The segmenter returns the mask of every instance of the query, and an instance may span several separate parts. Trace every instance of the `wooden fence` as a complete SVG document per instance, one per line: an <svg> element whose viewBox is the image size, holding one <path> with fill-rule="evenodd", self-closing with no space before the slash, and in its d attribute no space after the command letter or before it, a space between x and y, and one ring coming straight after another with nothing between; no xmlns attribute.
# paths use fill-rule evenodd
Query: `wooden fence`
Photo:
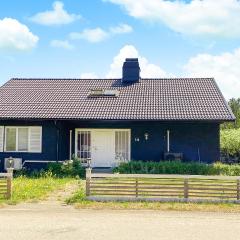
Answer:
<svg viewBox="0 0 240 240"><path fill-rule="evenodd" d="M0 173L0 199L4 198L9 199L11 198L12 194L12 173Z"/></svg>
<svg viewBox="0 0 240 240"><path fill-rule="evenodd" d="M157 201L226 201L240 203L240 177L211 176L191 175L173 175L129 174L111 174L91 173L91 169L87 169L86 180L86 194L88 199L93 200L134 200Z"/></svg>

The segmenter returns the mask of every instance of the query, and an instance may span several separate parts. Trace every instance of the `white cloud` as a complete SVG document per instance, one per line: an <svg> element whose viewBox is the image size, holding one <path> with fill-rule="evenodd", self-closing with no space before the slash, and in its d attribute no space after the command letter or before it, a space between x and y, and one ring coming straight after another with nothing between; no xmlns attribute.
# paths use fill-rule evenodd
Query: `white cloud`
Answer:
<svg viewBox="0 0 240 240"><path fill-rule="evenodd" d="M79 32L74 32L70 33L70 38L74 40L79 39L84 39L88 41L93 43L100 42L104 40L108 37L108 32L107 32L100 28L97 28L93 29L86 29L82 31L84 32L77 33Z"/></svg>
<svg viewBox="0 0 240 240"><path fill-rule="evenodd" d="M29 50L35 47L39 39L38 36L34 35L29 29L27 26L19 22L18 20L10 18L5 18L1 20L0 21L0 49L20 50L22 51Z"/></svg>
<svg viewBox="0 0 240 240"><path fill-rule="evenodd" d="M72 14L68 13L65 9L64 11L64 5L63 3L59 1L55 1L53 4L53 10L42 12L38 13L32 17L31 18L32 21L39 24L46 25L59 25L68 24L73 22L82 17L80 15Z"/></svg>
<svg viewBox="0 0 240 240"><path fill-rule="evenodd" d="M99 78L98 75L93 72L85 72L87 73L82 73L80 77L84 79L95 79Z"/></svg>
<svg viewBox="0 0 240 240"><path fill-rule="evenodd" d="M167 73L158 66L149 62L145 57L141 56L136 48L132 45L125 45L124 47L120 49L119 53L115 56L111 65L110 64L110 69L107 75L105 76L108 78L118 78L122 76L122 65L126 58L138 58L141 70L141 77L144 78L167 77L168 75Z"/></svg>
<svg viewBox="0 0 240 240"><path fill-rule="evenodd" d="M87 40L88 41L92 43L95 43L103 41L110 37L114 35L120 34L124 34L129 33L133 31L132 27L126 24L120 24L117 26L112 27L107 30L105 30L99 27L97 28L90 29L86 29L81 32L73 32L69 35L72 40L81 39Z"/></svg>
<svg viewBox="0 0 240 240"><path fill-rule="evenodd" d="M145 57L141 56L136 48L132 45L125 45L125 46L121 48L119 52L113 59L113 61L110 66L108 73L104 76L107 78L121 78L122 74L122 70L123 62L124 62L126 58L138 58L141 70L141 77L144 78L150 78L159 77L157 78L174 76L170 74L168 74L158 66L149 62ZM86 78L84 79L93 78L99 78L99 77L96 73L92 72L88 72L81 74L81 78Z"/></svg>
<svg viewBox="0 0 240 240"><path fill-rule="evenodd" d="M190 59L184 68L188 76L195 77L214 77L224 95L228 99L234 97L240 97L240 48L239 48L232 52L227 52L220 55L200 54Z"/></svg>
<svg viewBox="0 0 240 240"><path fill-rule="evenodd" d="M51 46L57 48L62 48L66 49L71 50L75 47L73 45L68 42L70 41L64 40L52 40L50 43Z"/></svg>
<svg viewBox="0 0 240 240"><path fill-rule="evenodd" d="M129 15L139 19L159 22L163 23L173 30L187 35L195 35L227 37L232 37L240 38L240 0L192 0L188 2L180 0L136 0L102 0L105 1L115 3L125 8Z"/></svg>
<svg viewBox="0 0 240 240"><path fill-rule="evenodd" d="M238 98L240 97L240 47L234 51L225 53L219 55L201 54L191 58L189 60L183 67L184 77L214 77L217 83L226 99L229 99L233 97ZM125 45L113 59L108 72L105 77L108 78L121 78L122 74L122 65L126 58L138 58L140 63L141 73L140 73L142 78L157 78L176 77L171 73L165 71L159 66L155 64L149 62L146 58L139 54L138 50L132 45ZM81 78L99 78L95 73L85 73L81 75Z"/></svg>
<svg viewBox="0 0 240 240"><path fill-rule="evenodd" d="M133 31L132 27L126 24L119 24L118 26L112 27L110 28L110 32L114 34L120 34L129 33Z"/></svg>

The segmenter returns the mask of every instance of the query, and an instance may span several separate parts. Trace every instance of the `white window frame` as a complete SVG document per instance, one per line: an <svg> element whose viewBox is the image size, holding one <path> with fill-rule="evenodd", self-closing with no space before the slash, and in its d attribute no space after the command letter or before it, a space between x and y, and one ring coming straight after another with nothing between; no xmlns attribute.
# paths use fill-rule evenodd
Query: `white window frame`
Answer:
<svg viewBox="0 0 240 240"><path fill-rule="evenodd" d="M42 153L42 126L4 126L5 131L4 132L4 152L22 153ZM36 152L30 151L30 129L36 127L37 127L41 128L40 137L40 144L41 144L40 148L41 150ZM28 130L28 150L26 151L19 151L18 148L18 129L21 129L19 128L24 128ZM7 151L7 129L16 129L16 147L15 151Z"/></svg>

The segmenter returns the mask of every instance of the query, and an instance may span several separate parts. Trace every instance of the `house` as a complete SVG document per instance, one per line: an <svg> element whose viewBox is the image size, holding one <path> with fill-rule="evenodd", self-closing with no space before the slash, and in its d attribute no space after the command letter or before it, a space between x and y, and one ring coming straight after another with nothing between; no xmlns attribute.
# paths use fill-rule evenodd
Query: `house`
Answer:
<svg viewBox="0 0 240 240"><path fill-rule="evenodd" d="M34 168L50 161L62 161L71 158L73 154L82 159L91 159L92 167L113 167L120 161L139 160L146 160L160 161L166 158L181 158L186 161L198 161L210 163L220 159L219 134L220 124L226 121L234 121L235 117L227 104L213 78L186 78L152 79L140 78L140 70L138 59L126 59L123 65L122 78L116 79L11 79L0 88L0 149L1 171L4 167L5 159L12 157L22 160L24 164Z"/></svg>

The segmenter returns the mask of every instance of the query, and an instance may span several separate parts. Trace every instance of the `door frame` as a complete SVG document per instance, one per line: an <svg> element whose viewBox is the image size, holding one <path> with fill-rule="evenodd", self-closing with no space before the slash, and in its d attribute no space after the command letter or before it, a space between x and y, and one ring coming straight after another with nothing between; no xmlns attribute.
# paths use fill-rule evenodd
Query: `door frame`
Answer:
<svg viewBox="0 0 240 240"><path fill-rule="evenodd" d="M115 145L115 133L118 131L127 131L129 134L129 142L128 147L129 151L128 156L130 162L131 160L131 129L129 128L97 128L75 128L75 142L74 140L75 148L74 146L75 152L75 156L77 156L78 146L77 147L78 136L78 132L81 131L90 131L91 137L92 138L92 132L101 130L103 131L114 132L114 147ZM92 154L92 139L91 140L91 143L90 150ZM114 151L116 152L115 148Z"/></svg>

